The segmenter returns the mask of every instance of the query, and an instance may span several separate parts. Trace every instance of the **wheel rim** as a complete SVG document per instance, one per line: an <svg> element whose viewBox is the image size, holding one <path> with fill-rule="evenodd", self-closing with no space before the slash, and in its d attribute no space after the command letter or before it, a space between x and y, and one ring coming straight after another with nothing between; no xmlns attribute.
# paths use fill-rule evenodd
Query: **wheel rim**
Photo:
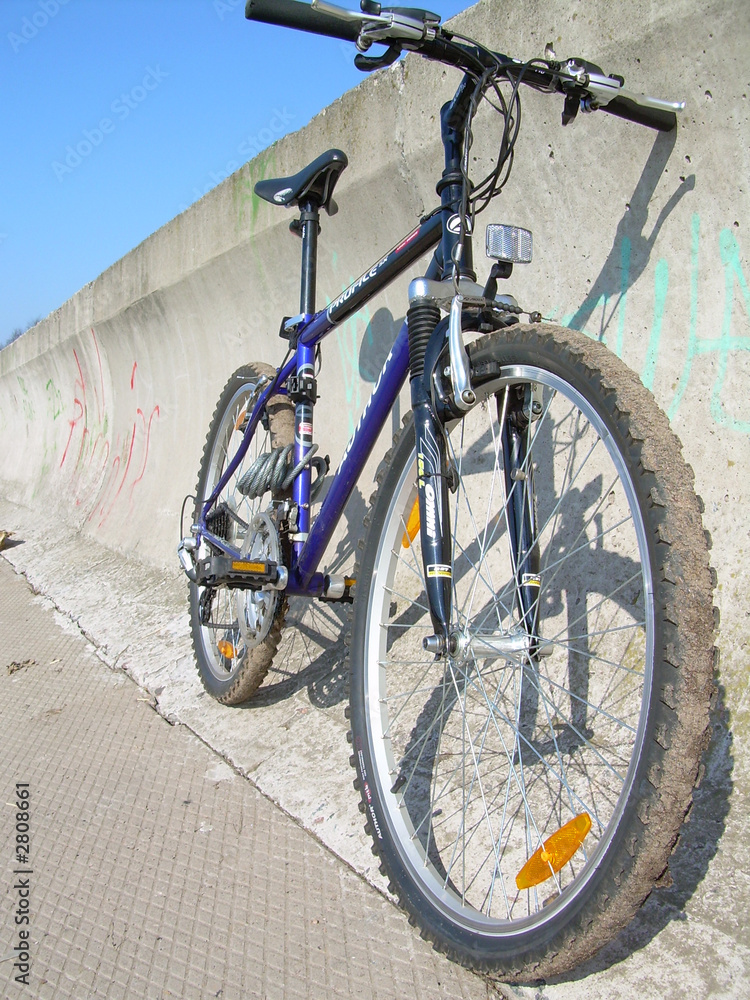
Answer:
<svg viewBox="0 0 750 1000"><path fill-rule="evenodd" d="M215 678L222 682L231 682L241 669L250 651L261 643L268 633L279 599L277 591L252 591L232 590L222 587L214 590L210 624L200 626L200 638L208 667ZM237 489L237 484L259 455L270 449L269 434L259 427L243 460L217 500L217 505L226 502L234 514L229 523L228 541L246 555L251 553L259 558L278 556L278 546L269 551L267 524L257 532L252 527L254 520L260 516L267 498L250 499ZM242 434L238 426L254 392L256 383L244 381L234 394L222 417L209 458L202 500L208 499L224 472L228 459L236 454L242 439ZM205 543L199 552L202 558L210 553ZM198 588L199 602L206 588Z"/></svg>
<svg viewBox="0 0 750 1000"><path fill-rule="evenodd" d="M572 904L590 881L615 836L633 782L645 735L652 676L654 618L646 531L631 478L607 426L582 393L558 376L531 366L512 366L492 386L493 394L452 430L449 449L462 480L450 503L454 538L454 628L457 635L475 638L474 650L435 662L421 649L421 639L432 632L424 591L418 535L405 546L408 517L416 496L414 458L406 463L392 496L376 555L365 630L365 707L374 781L400 861L437 909L468 930L501 937L540 927ZM543 411L527 430L528 462L553 471L554 492L537 471L536 537L540 553L540 629L548 655L533 661L476 654L477 638L507 636L521 630L509 553L505 490L499 453L499 423L511 386L521 382L540 385ZM531 854L568 821L584 811L593 825L581 847L557 873L533 889L518 890L514 879ZM516 481L511 489L528 488L529 478Z"/></svg>

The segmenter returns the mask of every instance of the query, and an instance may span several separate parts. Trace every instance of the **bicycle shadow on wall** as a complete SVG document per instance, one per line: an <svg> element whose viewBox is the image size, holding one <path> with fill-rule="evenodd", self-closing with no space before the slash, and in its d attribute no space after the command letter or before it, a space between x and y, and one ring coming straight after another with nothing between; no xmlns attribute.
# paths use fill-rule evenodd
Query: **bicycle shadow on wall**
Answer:
<svg viewBox="0 0 750 1000"><path fill-rule="evenodd" d="M666 220L686 194L695 188L695 174L683 176L679 185L661 210L649 235L645 235L649 205L675 146L677 130L658 134L636 187L623 215L617 225L614 241L600 272L583 301L566 325L574 329L582 331L603 300L603 307L599 328L586 331L589 335L603 342L614 320L621 324L624 319L624 299L628 291L639 279L648 265L657 239ZM621 355L623 330L619 327L615 340L607 341L609 347Z"/></svg>
<svg viewBox="0 0 750 1000"><path fill-rule="evenodd" d="M348 629L349 606L292 599L286 619L282 650L275 658L265 682L254 698L244 708L260 708L279 703L306 688L312 706L323 709L330 708L345 701L347 697L347 660L344 639ZM395 321L389 308L384 307L377 310L368 324L360 346L357 373L365 383L374 386L401 327L404 318ZM352 570L357 545L364 532L363 522L369 506L356 485L344 511L346 529L333 554L326 569L333 574ZM400 426L400 409L398 398L392 411L392 427L394 435Z"/></svg>
<svg viewBox="0 0 750 1000"><path fill-rule="evenodd" d="M705 773L694 795L688 822L683 827L663 885L657 887L627 927L593 959L565 976L550 978L549 984L581 981L591 974L609 969L644 947L674 920L687 921L685 908L707 873L725 829L733 783L732 774L734 765L730 714L725 704L724 687L718 684L716 703L710 714L711 741L703 759ZM679 178L681 182L660 212L649 235L645 235L649 204L675 145L676 132L658 135L626 211L618 224L612 248L589 292L567 325L581 331L603 300L603 308L599 327L586 332L602 342L610 332L614 319L622 325L624 317L624 296L648 266L654 246L665 221L684 196L696 186L694 174ZM608 343L622 353L622 327Z"/></svg>

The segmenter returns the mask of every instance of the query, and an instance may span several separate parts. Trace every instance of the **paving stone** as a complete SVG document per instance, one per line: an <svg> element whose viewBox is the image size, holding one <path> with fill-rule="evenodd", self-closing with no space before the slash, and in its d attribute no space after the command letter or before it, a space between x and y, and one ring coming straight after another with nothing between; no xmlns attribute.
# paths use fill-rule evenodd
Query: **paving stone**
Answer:
<svg viewBox="0 0 750 1000"><path fill-rule="evenodd" d="M82 636L58 623L52 608L0 557L0 698L3 726L0 784L3 802L11 802L16 782L29 782L31 793L31 971L29 988L15 982L11 960L0 964L2 995L57 1000L99 1000L237 998L486 998L484 982L444 960L419 939L393 906L236 772L184 726L171 726L153 710L149 697L130 679L106 666ZM0 842L5 878L0 935L0 958L18 942L11 914L18 902L13 887L14 810L6 807L0 814ZM8 663L33 660L33 664L9 674Z"/></svg>

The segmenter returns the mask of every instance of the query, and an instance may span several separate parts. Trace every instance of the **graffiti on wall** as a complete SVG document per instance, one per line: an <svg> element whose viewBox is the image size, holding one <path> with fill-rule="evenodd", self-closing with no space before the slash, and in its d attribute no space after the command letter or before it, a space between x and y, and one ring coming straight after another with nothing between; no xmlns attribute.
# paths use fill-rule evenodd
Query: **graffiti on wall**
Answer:
<svg viewBox="0 0 750 1000"><path fill-rule="evenodd" d="M675 266L663 256L655 261L652 271L647 273L641 246L635 249L631 236L620 234L599 277L582 303L573 312L558 308L550 310L548 318L580 330L601 341L636 368L645 386L653 391L660 364L665 365L665 345L669 338L672 366L676 340L682 341L684 355L671 397L660 400L671 421L676 417L689 394L707 377L705 370L696 368L698 360L708 357L714 360L709 412L716 426L744 434L750 433L750 419L747 411L748 385L738 392L731 383L750 348L750 289L737 236L738 224L724 228L712 239L701 233L700 217L694 213L690 222L690 238L684 244L690 247L689 268L689 315L678 315L670 293L670 283ZM366 397L363 382L375 382L378 374L373 369L375 355L386 356L400 325L386 309L379 309L372 317L367 307L339 327L336 336L351 435ZM645 274L653 273L652 311L640 367L633 359L635 345L628 341L628 325L637 319L628 309L634 283ZM723 274L723 306L720 310L700 299L700 277L715 272L718 263ZM387 347L383 353L376 349L381 340ZM707 260L706 238L711 252ZM654 241L649 237L649 254Z"/></svg>
<svg viewBox="0 0 750 1000"><path fill-rule="evenodd" d="M91 335L96 361L96 369L93 374L87 372L76 349L73 353L77 374L74 384L71 411L67 417L68 431L59 466L70 470L75 488L77 506L92 507L87 519L101 528L110 516L118 500L124 495L132 509L134 492L145 476L149 457L153 424L160 414L159 404L155 405L147 412L137 404L137 361L133 362L129 378L129 393L133 394L128 409L135 408L133 417L118 420L119 425L129 427L125 432L119 432L112 438L101 356L95 331L91 329Z"/></svg>
<svg viewBox="0 0 750 1000"><path fill-rule="evenodd" d="M697 380L696 360L712 355L716 362L710 401L710 416L717 426L745 434L750 433L750 422L740 410L747 393L732 393L729 384L732 370L750 348L750 289L743 269L741 250L736 236L737 226L724 228L719 232L712 263L719 259L723 272L724 298L721 319L714 308L701 310L699 278L707 270L700 248L701 232L700 217L695 213L691 220L690 249L690 290L689 315L679 318L673 311L665 324L669 304L670 266L666 258L657 259L653 272L653 311L645 355L639 374L646 388L653 389L663 345L666 325L687 330L684 359L672 398L663 404L670 420L674 419ZM632 282L629 266L632 256L629 238L623 237L620 244L620 288L614 293L603 291L587 297L586 302L573 313L562 315L561 323L588 333L605 342L620 357L625 350L628 297ZM587 322L599 308L601 316L596 333L587 328ZM699 323L702 318L703 334L699 334Z"/></svg>
<svg viewBox="0 0 750 1000"><path fill-rule="evenodd" d="M26 424L26 441L37 451L39 475L32 476L35 495L44 490L49 474L61 475L72 494L72 503L86 514L88 522L99 528L106 523L120 501L126 502L128 511L133 509L138 488L148 473L153 433L162 412L149 386L140 385L138 362L133 360L129 372L109 390L96 331L91 329L90 336L72 350L73 372L72 383L68 388L57 372L46 377L42 389L39 379L30 380L28 373L14 375L17 388L4 400ZM9 420L5 405L0 405L0 427L6 432L17 420Z"/></svg>

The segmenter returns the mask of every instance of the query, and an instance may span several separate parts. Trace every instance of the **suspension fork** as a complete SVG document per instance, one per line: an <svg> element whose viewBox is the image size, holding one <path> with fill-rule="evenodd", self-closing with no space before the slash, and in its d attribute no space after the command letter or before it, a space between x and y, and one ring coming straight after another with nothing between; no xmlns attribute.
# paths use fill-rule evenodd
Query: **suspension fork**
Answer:
<svg viewBox="0 0 750 1000"><path fill-rule="evenodd" d="M537 540L536 509L534 486L534 472L528 449L528 421L524 427L523 408L505 411L505 419L501 428L501 437L508 531L512 563L516 586L516 601L522 627L531 636L533 646L538 638L540 591L540 554ZM500 397L496 400L501 421L503 416ZM524 386L524 395L530 397L530 386Z"/></svg>
<svg viewBox="0 0 750 1000"><path fill-rule="evenodd" d="M443 429L434 410L425 371L425 354L428 343L440 319L440 311L434 301L424 298L412 300L408 315L411 403L414 418L417 464L417 480L420 532L425 586L434 634L424 640L424 648L437 655L449 650L452 601L452 545L448 491L450 471Z"/></svg>

